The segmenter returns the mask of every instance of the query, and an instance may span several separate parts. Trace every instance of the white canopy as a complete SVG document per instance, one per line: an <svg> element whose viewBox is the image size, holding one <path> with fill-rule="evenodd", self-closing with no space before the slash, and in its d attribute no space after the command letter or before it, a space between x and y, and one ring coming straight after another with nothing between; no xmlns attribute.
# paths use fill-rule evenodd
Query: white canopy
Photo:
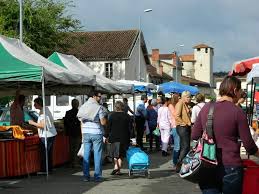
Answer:
<svg viewBox="0 0 259 194"><path fill-rule="evenodd" d="M247 83L250 83L254 77L255 80L256 79L257 84L259 81L259 63L254 63L256 64L253 64L251 71L247 74L247 78L246 79Z"/></svg>
<svg viewBox="0 0 259 194"><path fill-rule="evenodd" d="M118 82L126 84L133 84L135 88L136 91L136 88L142 87L146 87L145 88L146 91L151 90L156 90L157 88L157 86L155 84L146 82L142 82L134 80L118 80Z"/></svg>
<svg viewBox="0 0 259 194"><path fill-rule="evenodd" d="M67 55L56 52L55 52L49 57L49 61L50 60L61 66L62 66L72 72L82 74L89 76L93 76L92 75L96 76L96 90L99 91L112 94L129 93L133 93L134 89L132 84L128 83L130 84L119 83L107 78L104 76L96 72L89 67L74 56L72 55Z"/></svg>

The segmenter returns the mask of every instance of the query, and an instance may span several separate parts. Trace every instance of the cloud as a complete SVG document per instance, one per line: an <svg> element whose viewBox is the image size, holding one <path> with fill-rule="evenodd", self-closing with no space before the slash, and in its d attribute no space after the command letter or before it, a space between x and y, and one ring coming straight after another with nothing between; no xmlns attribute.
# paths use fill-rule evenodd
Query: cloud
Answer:
<svg viewBox="0 0 259 194"><path fill-rule="evenodd" d="M184 54L193 53L192 47L197 44L204 43L214 48L214 71L229 71L234 62L259 55L259 35L259 16L258 12L259 2L256 0L217 0L213 1L203 0L181 0L179 1L165 0L158 1L154 0L74 0L76 7L73 12L82 23L86 31L129 29L135 29L139 28L139 18L141 15L141 27L150 53L152 48L158 48L164 53L168 53L178 49L180 53ZM152 8L153 12L147 13L142 11L148 8ZM185 46L180 48L176 46L183 43Z"/></svg>

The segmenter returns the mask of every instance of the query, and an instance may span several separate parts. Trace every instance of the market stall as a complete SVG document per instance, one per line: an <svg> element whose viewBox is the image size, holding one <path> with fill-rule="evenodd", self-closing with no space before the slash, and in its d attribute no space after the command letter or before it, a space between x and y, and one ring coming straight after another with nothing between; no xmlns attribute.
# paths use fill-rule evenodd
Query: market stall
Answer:
<svg viewBox="0 0 259 194"><path fill-rule="evenodd" d="M43 99L43 107L45 107L45 94L86 94L93 90L96 84L96 80L94 75L89 76L71 72L51 62L31 49L19 40L5 37L0 35L0 95L3 96L14 95L14 94L18 87L21 93L27 95L40 94ZM9 140L1 139L1 159L0 172L3 172L4 176L16 176L39 170L38 167L28 162L36 161L38 152L33 148L34 151L27 151L26 145L30 145L31 139L32 137L27 137L23 140ZM62 151L55 152L56 164L62 163L62 156L57 155L58 153L62 153ZM67 150L68 142L65 140L61 142L62 148ZM58 143L60 138L58 136L53 146ZM33 157L31 160L27 161L29 157ZM45 116L45 108L42 109ZM60 150L61 146L56 145ZM47 160L47 153L46 155L46 162Z"/></svg>
<svg viewBox="0 0 259 194"><path fill-rule="evenodd" d="M40 156L39 139L38 135L34 135L25 138L24 140L12 139L0 139L0 178L17 176L26 175L40 171L40 167L41 161ZM55 139L53 153L53 166L57 166L68 162L69 158L69 143L68 137L62 134L58 134Z"/></svg>

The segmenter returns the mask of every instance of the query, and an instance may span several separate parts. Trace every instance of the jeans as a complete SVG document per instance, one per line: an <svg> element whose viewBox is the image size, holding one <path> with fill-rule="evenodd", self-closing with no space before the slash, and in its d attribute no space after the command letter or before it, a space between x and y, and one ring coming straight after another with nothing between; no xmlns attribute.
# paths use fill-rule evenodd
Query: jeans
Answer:
<svg viewBox="0 0 259 194"><path fill-rule="evenodd" d="M153 141L154 138L155 140L156 148L159 149L160 147L160 137L157 136L153 134L153 131L157 128L155 127L150 127L149 125L150 133L148 136L149 138L149 143L150 149L152 149Z"/></svg>
<svg viewBox="0 0 259 194"><path fill-rule="evenodd" d="M189 126L177 126L176 129L178 136L179 134L180 140L180 149L179 162L182 162L183 159L187 154L190 150L190 142L191 130Z"/></svg>
<svg viewBox="0 0 259 194"><path fill-rule="evenodd" d="M221 166L217 168L213 170L214 169L205 169L201 177L203 177L200 182L199 184L203 194L222 194L220 193L229 194L242 194L243 174L243 167L227 167Z"/></svg>
<svg viewBox="0 0 259 194"><path fill-rule="evenodd" d="M135 118L136 126L137 137L136 139L137 143L142 150L143 148L143 138L144 132L145 118L140 116L136 116Z"/></svg>
<svg viewBox="0 0 259 194"><path fill-rule="evenodd" d="M94 177L96 181L102 177L102 159L103 141L103 135L101 134L95 134L83 133L84 154L84 155L83 158L83 173L85 178L89 179L90 177L90 171L89 173L90 165L90 155L92 147L93 147L94 155L94 170L95 168Z"/></svg>
<svg viewBox="0 0 259 194"><path fill-rule="evenodd" d="M55 138L55 136L53 137L47 137L47 146L48 162L48 171L50 172L52 171L53 157L52 158L53 154L53 146ZM41 160L41 170L44 172L46 172L46 155L45 142L45 138L43 137L41 138L40 139L40 145L41 157L42 155Z"/></svg>
<svg viewBox="0 0 259 194"><path fill-rule="evenodd" d="M171 135L172 133L172 138L174 142L173 159L172 157L173 161L174 166L175 165L177 164L180 152L180 138L176 130L176 128L172 128Z"/></svg>

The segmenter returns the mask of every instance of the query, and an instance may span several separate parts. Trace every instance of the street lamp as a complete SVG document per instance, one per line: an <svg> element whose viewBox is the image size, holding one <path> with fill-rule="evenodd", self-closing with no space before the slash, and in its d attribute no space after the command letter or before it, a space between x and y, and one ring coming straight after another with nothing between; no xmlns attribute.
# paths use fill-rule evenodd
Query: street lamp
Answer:
<svg viewBox="0 0 259 194"><path fill-rule="evenodd" d="M176 80L174 81L178 82L178 72L179 60L180 60L178 56L178 52L179 54L178 50L180 50L180 47L184 47L184 44L179 44L177 47L177 51L174 52L176 57Z"/></svg>
<svg viewBox="0 0 259 194"><path fill-rule="evenodd" d="M22 42L23 40L23 25L22 12L23 14L22 8L23 0L19 0L19 7L20 11L19 24L20 41Z"/></svg>
<svg viewBox="0 0 259 194"><path fill-rule="evenodd" d="M138 81L141 81L141 14L139 17L139 39L138 37L139 41L139 70ZM145 13L150 12L152 12L152 9L145 9L143 12Z"/></svg>

